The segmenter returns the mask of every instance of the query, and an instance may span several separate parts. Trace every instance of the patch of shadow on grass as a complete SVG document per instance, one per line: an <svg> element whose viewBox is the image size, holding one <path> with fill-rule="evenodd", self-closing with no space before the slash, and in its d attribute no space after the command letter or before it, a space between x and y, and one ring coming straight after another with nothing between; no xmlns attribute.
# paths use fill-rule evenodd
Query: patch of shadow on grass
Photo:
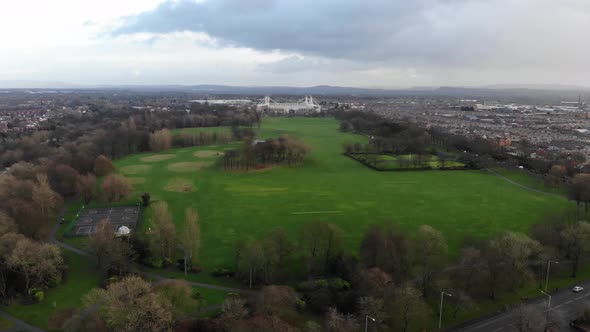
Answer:
<svg viewBox="0 0 590 332"><path fill-rule="evenodd" d="M176 157L176 155L174 154L162 154L158 155L154 155L141 158L141 161L146 162L157 162L172 159Z"/></svg>
<svg viewBox="0 0 590 332"><path fill-rule="evenodd" d="M130 165L122 167L120 170L123 174L140 174L144 173L148 171L153 167L150 165L136 164L138 165Z"/></svg>
<svg viewBox="0 0 590 332"><path fill-rule="evenodd" d="M199 161L201 162L184 162L176 163L168 165L167 169L173 172L189 172L196 171L209 167L214 164L211 162Z"/></svg>
<svg viewBox="0 0 590 332"><path fill-rule="evenodd" d="M188 193L196 191L196 187L194 185L190 180L182 178L172 178L168 183L163 189L169 192Z"/></svg>

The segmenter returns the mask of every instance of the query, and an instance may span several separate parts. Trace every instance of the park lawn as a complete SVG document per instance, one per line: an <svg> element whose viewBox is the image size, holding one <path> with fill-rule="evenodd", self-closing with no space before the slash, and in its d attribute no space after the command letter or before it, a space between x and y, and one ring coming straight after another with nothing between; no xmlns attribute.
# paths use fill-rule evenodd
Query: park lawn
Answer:
<svg viewBox="0 0 590 332"><path fill-rule="evenodd" d="M514 169L509 169L498 167L492 169L502 175L520 184L539 190L556 194L564 195L566 194L566 190L565 186L557 186L559 187L547 186L542 179L531 176L530 172L526 170Z"/></svg>
<svg viewBox="0 0 590 332"><path fill-rule="evenodd" d="M80 308L82 302L81 298L93 288L98 287L101 280L100 274L95 272L93 262L86 257L64 250L64 255L70 268L64 282L60 285L45 292L45 298L42 302L31 305L24 305L19 303L15 303L5 307L5 311L23 320L32 325L45 329L47 329L48 320L55 311L70 308Z"/></svg>
<svg viewBox="0 0 590 332"><path fill-rule="evenodd" d="M129 202L136 202L141 192L150 192L153 201L162 200L168 202L178 228L182 228L185 208L192 207L199 211L202 234L200 261L206 273L219 266L233 268L233 246L237 240L259 239L275 228L283 227L296 244L303 224L320 219L335 224L344 230L344 246L349 253L356 253L363 234L370 224L394 221L413 234L422 224L428 224L440 230L447 238L452 256L456 254L464 237L486 238L507 230L525 232L545 215L569 208L573 205L563 199L535 193L516 186L484 171L465 171L377 172L341 154L344 142L367 142L365 137L339 131L337 120L329 118L264 118L258 137L267 138L287 134L301 138L311 146L312 153L302 166L294 167L278 167L261 171L224 171L210 158L196 157L196 151L225 151L226 146L197 147L174 149L160 153L175 155L170 159L147 163L141 159L157 154L147 153L130 156L116 161L117 172L136 178L136 192ZM171 182L180 180L191 183L194 189L189 192L166 191ZM149 218L149 208L145 214ZM142 228L148 227L145 221Z"/></svg>

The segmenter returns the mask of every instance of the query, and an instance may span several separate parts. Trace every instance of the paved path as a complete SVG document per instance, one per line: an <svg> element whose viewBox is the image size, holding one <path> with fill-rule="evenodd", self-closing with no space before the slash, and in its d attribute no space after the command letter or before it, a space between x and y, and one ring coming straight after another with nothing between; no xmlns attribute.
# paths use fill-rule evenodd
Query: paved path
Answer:
<svg viewBox="0 0 590 332"><path fill-rule="evenodd" d="M557 194L544 191L527 186L517 182L489 168L485 170L508 182L512 184L527 190L531 191L545 195L551 196L562 199L567 199L565 196Z"/></svg>
<svg viewBox="0 0 590 332"><path fill-rule="evenodd" d="M9 329L2 331L18 331L39 332L45 332L45 331L37 327L31 325L5 312L0 310L0 317L1 317L9 321L12 321L15 325L15 326Z"/></svg>

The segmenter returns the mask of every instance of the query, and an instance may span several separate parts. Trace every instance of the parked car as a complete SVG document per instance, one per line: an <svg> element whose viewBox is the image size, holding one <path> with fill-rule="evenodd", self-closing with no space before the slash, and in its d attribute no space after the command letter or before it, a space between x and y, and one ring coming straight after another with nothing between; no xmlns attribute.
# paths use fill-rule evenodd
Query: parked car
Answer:
<svg viewBox="0 0 590 332"><path fill-rule="evenodd" d="M572 289L572 290L574 293L578 293L582 291L584 288L580 286L574 286Z"/></svg>

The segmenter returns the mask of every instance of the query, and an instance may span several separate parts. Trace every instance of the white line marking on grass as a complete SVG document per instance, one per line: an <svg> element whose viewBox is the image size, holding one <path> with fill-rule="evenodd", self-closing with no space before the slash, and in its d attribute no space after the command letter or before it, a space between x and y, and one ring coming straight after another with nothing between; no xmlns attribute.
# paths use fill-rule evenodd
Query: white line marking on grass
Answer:
<svg viewBox="0 0 590 332"><path fill-rule="evenodd" d="M304 212L292 212L292 214L318 214L335 213L340 213L343 211L306 211Z"/></svg>

